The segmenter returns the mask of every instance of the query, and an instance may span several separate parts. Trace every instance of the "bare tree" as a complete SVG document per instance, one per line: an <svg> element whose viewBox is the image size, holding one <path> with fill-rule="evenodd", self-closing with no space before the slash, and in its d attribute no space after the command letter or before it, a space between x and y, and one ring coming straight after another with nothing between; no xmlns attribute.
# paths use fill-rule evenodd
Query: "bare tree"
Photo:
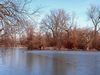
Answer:
<svg viewBox="0 0 100 75"><path fill-rule="evenodd" d="M2 36L6 38L6 37L11 36L17 32L18 30L18 32L22 30L21 29L25 27L26 23L26 20L29 19L29 15L31 15L37 13L39 9L37 9L31 13L29 13L26 9L26 5L30 3L32 1L30 0L1 0L0 5L0 37L2 37Z"/></svg>
<svg viewBox="0 0 100 75"><path fill-rule="evenodd" d="M45 31L46 29L46 32L51 32L52 34L52 38L53 36L55 46L61 47L59 46L61 46L62 36L62 32L64 32L68 29L69 21L69 16L64 10L60 9L56 10L51 11L50 15L47 15L42 21L42 26Z"/></svg>
<svg viewBox="0 0 100 75"><path fill-rule="evenodd" d="M89 18L92 22L94 26L94 36L96 36L96 34L100 29L100 8L96 6L91 6L89 10L88 8L88 16Z"/></svg>
<svg viewBox="0 0 100 75"><path fill-rule="evenodd" d="M93 42L93 46L97 45L96 44L96 39L98 32L100 29L100 8L96 6L91 6L88 10L88 14L87 14L89 18L92 22L93 26L94 26L93 37L91 40Z"/></svg>

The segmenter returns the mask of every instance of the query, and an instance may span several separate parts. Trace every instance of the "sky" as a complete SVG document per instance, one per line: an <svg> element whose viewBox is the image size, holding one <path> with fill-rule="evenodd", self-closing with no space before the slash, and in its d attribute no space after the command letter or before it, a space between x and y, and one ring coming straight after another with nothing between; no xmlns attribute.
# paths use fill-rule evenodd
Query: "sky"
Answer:
<svg viewBox="0 0 100 75"><path fill-rule="evenodd" d="M43 16L47 14L52 10L57 9L63 9L68 13L75 13L77 18L77 23L80 27L84 27L89 26L88 23L88 19L86 14L87 10L90 6L91 5L100 5L100 0L33 0L30 5L31 8L40 7L44 7L40 10L42 10L41 15L42 16Z"/></svg>

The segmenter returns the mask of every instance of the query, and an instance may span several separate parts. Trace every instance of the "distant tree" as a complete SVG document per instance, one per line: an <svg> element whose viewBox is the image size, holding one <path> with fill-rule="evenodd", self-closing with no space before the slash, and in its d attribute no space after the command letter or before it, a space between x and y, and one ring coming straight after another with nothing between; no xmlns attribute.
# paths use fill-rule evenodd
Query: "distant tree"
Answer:
<svg viewBox="0 0 100 75"><path fill-rule="evenodd" d="M26 5L30 3L32 1L30 0L1 0L0 3L0 37L7 38L8 37L12 37L14 33L15 35L17 31L20 32L22 28L24 28L26 24L26 20L30 17L28 17L29 15L37 13L39 9L37 9L31 13L30 14L27 10L26 12Z"/></svg>
<svg viewBox="0 0 100 75"><path fill-rule="evenodd" d="M93 44L94 48L97 48L95 47L96 45L96 38L98 34L98 32L100 29L100 7L94 6L92 5L88 10L88 14L87 14L90 20L91 20L94 27L93 36L92 35L93 38L91 40Z"/></svg>
<svg viewBox="0 0 100 75"><path fill-rule="evenodd" d="M94 35L95 37L97 33L100 29L100 8L96 6L91 6L88 10L88 16L89 18L92 22L94 26Z"/></svg>
<svg viewBox="0 0 100 75"><path fill-rule="evenodd" d="M62 33L66 31L67 31L67 30L69 26L69 21L70 17L69 16L64 10L60 9L56 10L51 11L50 15L48 15L42 20L41 25L42 23L42 28L47 32L51 32L52 33L53 41L55 46L61 47L62 43L61 45L62 39Z"/></svg>

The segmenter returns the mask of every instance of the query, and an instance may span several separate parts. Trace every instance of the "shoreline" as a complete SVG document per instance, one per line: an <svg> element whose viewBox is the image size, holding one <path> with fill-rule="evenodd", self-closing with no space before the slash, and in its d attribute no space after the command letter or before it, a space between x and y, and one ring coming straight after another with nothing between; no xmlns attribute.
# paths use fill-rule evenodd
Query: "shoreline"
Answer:
<svg viewBox="0 0 100 75"><path fill-rule="evenodd" d="M65 49L67 48L63 49L30 49L30 50L26 48L28 47L0 47L0 48L5 49L15 49L13 48L18 49L16 48L20 49L24 49L28 51L50 51L51 53L51 51L55 52L56 51L60 52L64 51L71 52L100 52L100 50L92 49L88 50L82 49Z"/></svg>

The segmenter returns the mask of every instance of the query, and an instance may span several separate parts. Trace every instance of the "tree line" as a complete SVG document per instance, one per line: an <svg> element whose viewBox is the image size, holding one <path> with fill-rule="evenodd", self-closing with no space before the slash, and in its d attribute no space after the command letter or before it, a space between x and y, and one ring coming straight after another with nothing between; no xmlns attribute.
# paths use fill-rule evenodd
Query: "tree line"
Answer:
<svg viewBox="0 0 100 75"><path fill-rule="evenodd" d="M39 25L33 22L32 19L30 21L29 16L36 14L39 10L40 9L35 10L31 15L26 12L24 6L25 8L25 4L26 6L28 2L25 1L23 5L21 7L23 8L19 9L18 5L17 7L18 4L9 0L10 1L5 2L1 4L0 5L0 28L1 26L0 33L0 44L2 48L2 46L9 47L14 47L18 46L21 47L25 47L29 49L30 50L39 49L46 50L50 49L55 50L90 50L100 50L100 8L97 6L93 6L92 4L88 10L86 16L87 14L88 18L91 22L91 27L81 28L78 27L77 20L75 16L76 15L71 15L68 13L63 9L58 9L50 11L50 14L48 14L43 18L39 24ZM36 26L39 26L39 30L36 29ZM33 25L36 24L35 26ZM8 7L7 5L8 3ZM27 17L26 15L27 13Z"/></svg>

